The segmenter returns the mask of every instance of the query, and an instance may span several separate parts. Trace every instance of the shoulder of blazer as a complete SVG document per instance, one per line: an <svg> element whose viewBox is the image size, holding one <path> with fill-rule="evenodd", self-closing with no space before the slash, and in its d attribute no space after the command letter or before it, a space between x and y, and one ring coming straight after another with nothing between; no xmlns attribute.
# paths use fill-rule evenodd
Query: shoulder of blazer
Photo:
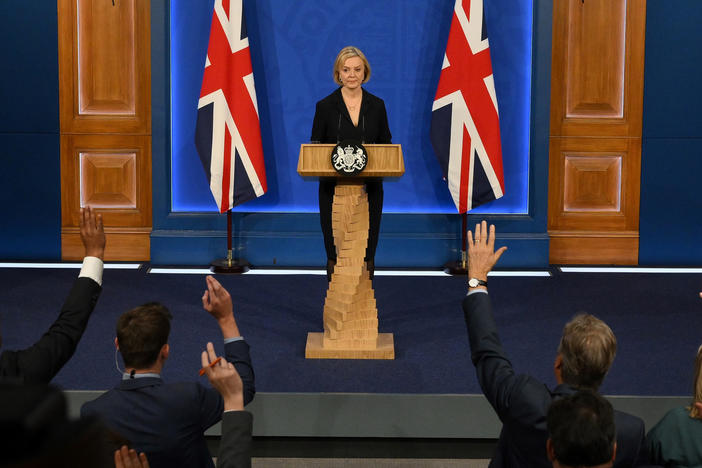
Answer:
<svg viewBox="0 0 702 468"><path fill-rule="evenodd" d="M380 98L363 89L363 100L367 100L368 104L372 106L373 107L379 107L384 106L384 101Z"/></svg>
<svg viewBox="0 0 702 468"><path fill-rule="evenodd" d="M325 108L335 107L341 100L341 95L340 88L337 88L334 92L317 102L317 106L318 105Z"/></svg>

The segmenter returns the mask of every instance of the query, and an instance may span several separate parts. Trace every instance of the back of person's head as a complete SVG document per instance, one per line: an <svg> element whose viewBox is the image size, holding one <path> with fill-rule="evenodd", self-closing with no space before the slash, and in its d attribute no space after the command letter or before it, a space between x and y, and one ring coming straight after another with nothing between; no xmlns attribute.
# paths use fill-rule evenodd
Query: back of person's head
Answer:
<svg viewBox="0 0 702 468"><path fill-rule="evenodd" d="M604 379L615 357L617 344L615 336L609 326L599 319L589 314L579 314L565 325L563 331L558 350L562 360L561 375L563 382L577 388L597 390Z"/></svg>
<svg viewBox="0 0 702 468"><path fill-rule="evenodd" d="M697 353L695 363L693 386L693 402L689 409L690 418L702 419L702 350L702 346L699 346Z"/></svg>
<svg viewBox="0 0 702 468"><path fill-rule="evenodd" d="M587 389L554 401L549 408L547 416L547 426L549 437L547 444L548 455L555 466L568 467L607 467L612 465L616 449L616 431L614 419L614 412L611 404L598 394Z"/></svg>
<svg viewBox="0 0 702 468"><path fill-rule="evenodd" d="M3 403L0 407L0 439L4 445L0 453L0 466L16 468L60 468L107 467L114 466L113 457L115 442L124 443L124 439L119 439L117 435L105 427L99 419L92 417L71 421L67 416L67 403L63 392L56 387L34 384L21 384L0 380L0 399Z"/></svg>
<svg viewBox="0 0 702 468"><path fill-rule="evenodd" d="M125 366L139 369L148 368L155 363L162 347L167 344L170 331L170 321L172 317L167 308L161 304L153 302L141 305L122 314L117 322L116 331L119 347Z"/></svg>

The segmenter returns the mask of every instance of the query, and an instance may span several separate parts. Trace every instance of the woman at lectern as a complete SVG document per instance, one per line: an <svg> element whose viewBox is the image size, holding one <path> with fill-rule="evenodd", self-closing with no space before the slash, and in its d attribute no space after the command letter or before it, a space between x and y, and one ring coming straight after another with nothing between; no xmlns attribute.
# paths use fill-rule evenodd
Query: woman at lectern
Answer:
<svg viewBox="0 0 702 468"><path fill-rule="evenodd" d="M370 65L362 52L357 47L347 46L338 53L333 68L333 79L340 87L317 103L310 140L314 143L337 143L347 140L354 140L362 143L375 144L392 143L384 101L363 89L362 85L369 80L371 73ZM327 256L327 277L330 281L336 261L336 254L332 230L332 205L336 182L336 178L320 178L319 187L319 201L320 219ZM383 200L382 180L378 178L364 180L369 204L369 237L365 258L371 279L373 278L375 254L378 240Z"/></svg>

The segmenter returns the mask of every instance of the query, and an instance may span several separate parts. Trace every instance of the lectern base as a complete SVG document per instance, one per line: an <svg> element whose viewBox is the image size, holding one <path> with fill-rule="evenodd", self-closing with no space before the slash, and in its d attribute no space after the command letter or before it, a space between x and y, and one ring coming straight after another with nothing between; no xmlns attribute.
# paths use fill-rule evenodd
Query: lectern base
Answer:
<svg viewBox="0 0 702 468"><path fill-rule="evenodd" d="M318 332L308 332L305 356L308 359L395 359L393 333L378 333L377 347L370 349L337 349L323 348L323 339L324 333Z"/></svg>

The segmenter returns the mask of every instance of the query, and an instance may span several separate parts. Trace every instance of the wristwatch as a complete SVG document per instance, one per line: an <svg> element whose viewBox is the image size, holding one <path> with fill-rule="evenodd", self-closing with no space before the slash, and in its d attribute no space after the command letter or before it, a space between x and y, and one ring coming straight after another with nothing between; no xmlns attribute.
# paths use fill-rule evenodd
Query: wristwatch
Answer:
<svg viewBox="0 0 702 468"><path fill-rule="evenodd" d="M468 286L471 288L474 288L479 286L483 286L487 287L487 281L482 280L475 278L470 278L468 282Z"/></svg>

